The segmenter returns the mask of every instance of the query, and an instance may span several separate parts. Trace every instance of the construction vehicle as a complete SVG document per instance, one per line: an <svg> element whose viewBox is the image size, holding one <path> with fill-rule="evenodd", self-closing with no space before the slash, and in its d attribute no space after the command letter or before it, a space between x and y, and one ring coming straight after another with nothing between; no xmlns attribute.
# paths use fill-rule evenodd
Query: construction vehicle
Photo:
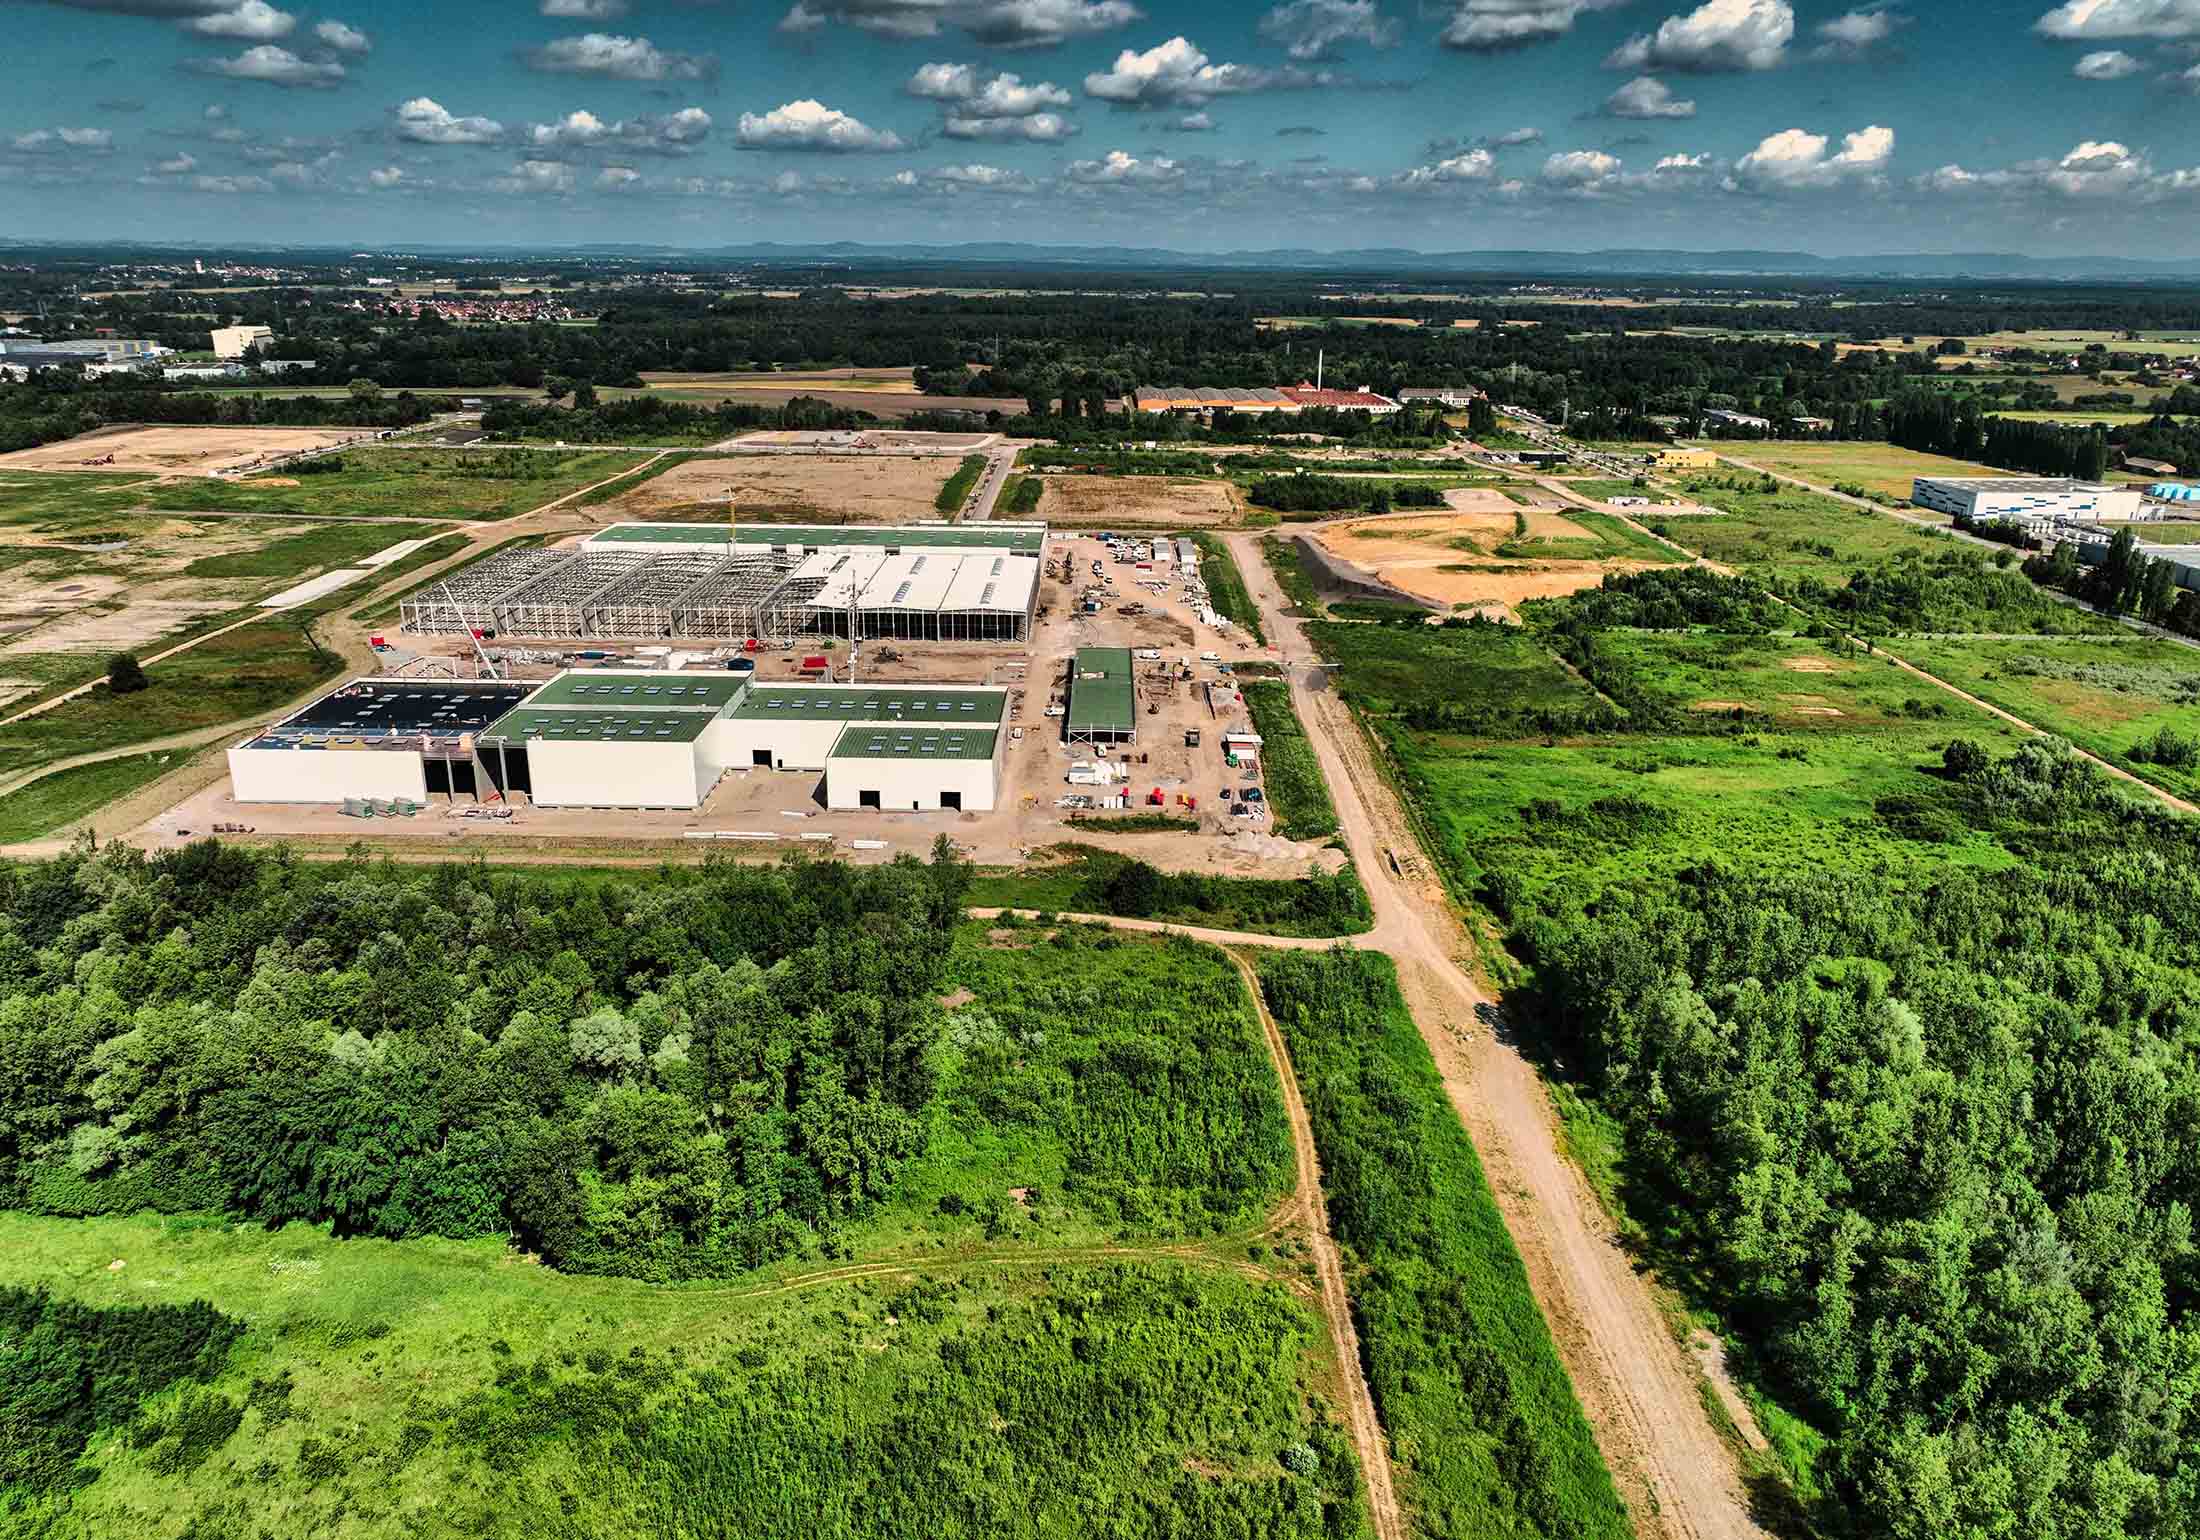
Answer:
<svg viewBox="0 0 2200 1540"><path fill-rule="evenodd" d="M1165 798L1162 789L1154 786L1146 800L1149 805L1156 806L1165 806Z"/></svg>
<svg viewBox="0 0 2200 1540"><path fill-rule="evenodd" d="M1200 729L1196 727L1186 728L1185 737L1185 747L1190 748L1200 748L1202 740L1202 734Z"/></svg>

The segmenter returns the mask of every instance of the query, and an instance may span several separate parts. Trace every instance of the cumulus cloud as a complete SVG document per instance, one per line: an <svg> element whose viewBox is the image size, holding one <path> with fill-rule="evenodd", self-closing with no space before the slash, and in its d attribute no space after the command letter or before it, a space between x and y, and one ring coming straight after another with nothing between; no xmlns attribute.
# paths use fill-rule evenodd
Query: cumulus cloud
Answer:
<svg viewBox="0 0 2200 1540"><path fill-rule="evenodd" d="M363 55L371 50L371 40L367 34L339 20L329 19L316 24L313 34L320 43L341 53Z"/></svg>
<svg viewBox="0 0 2200 1540"><path fill-rule="evenodd" d="M641 181L641 173L633 168L619 165L607 165L600 170L594 183L599 189L618 190L630 187Z"/></svg>
<svg viewBox="0 0 2200 1540"><path fill-rule="evenodd" d="M238 80L255 81L285 88L333 88L346 78L345 66L332 60L309 61L278 45L262 44L245 50L234 58L204 58L188 61L186 67L199 72Z"/></svg>
<svg viewBox="0 0 2200 1540"><path fill-rule="evenodd" d="M968 115L980 117L1009 117L1033 115L1050 108L1068 106L1073 98L1069 91L1048 81L1026 85L1018 74L1003 72L984 79L974 67L966 64L934 63L923 65L904 85L908 93L922 98L954 104Z"/></svg>
<svg viewBox="0 0 2200 1540"><path fill-rule="evenodd" d="M1640 76L1617 89L1605 101L1602 110L1605 115L1617 118L1642 120L1691 118L1697 114L1697 104L1692 100L1678 99L1664 82L1652 76Z"/></svg>
<svg viewBox="0 0 2200 1540"><path fill-rule="evenodd" d="M1385 49L1398 43L1403 24L1382 14L1374 0L1292 0L1265 13L1257 28L1262 39L1284 46L1290 58L1304 61L1325 58L1342 45L1354 43Z"/></svg>
<svg viewBox="0 0 2200 1540"><path fill-rule="evenodd" d="M497 142L504 136L504 126L499 122L483 116L456 116L431 98L419 97L405 101L393 109L394 131L399 138L427 144L446 145L477 145Z"/></svg>
<svg viewBox="0 0 2200 1540"><path fill-rule="evenodd" d="M738 120L735 141L739 148L840 152L892 151L904 147L901 138L890 130L875 129L851 116L811 98L790 102L763 114L743 113Z"/></svg>
<svg viewBox="0 0 2200 1540"><path fill-rule="evenodd" d="M113 148L112 131L102 128L80 127L56 127L33 130L16 136L11 140L12 148L18 151L37 153L70 149L103 153Z"/></svg>
<svg viewBox="0 0 2200 1540"><path fill-rule="evenodd" d="M1408 170L1398 177L1399 184L1408 187L1428 187L1462 183L1488 183L1494 179L1496 168L1494 156L1486 149L1477 148L1467 152Z"/></svg>
<svg viewBox="0 0 2200 1540"><path fill-rule="evenodd" d="M1660 68L1692 72L1768 70L1780 66L1796 29L1790 0L1708 0L1694 11L1666 18L1654 32L1636 35L1606 58L1606 68L1637 70Z"/></svg>
<svg viewBox="0 0 2200 1540"><path fill-rule="evenodd" d="M1499 147L1516 147L1541 143L1545 136L1540 128L1523 126L1506 132L1495 137L1490 143Z"/></svg>
<svg viewBox="0 0 2200 1540"><path fill-rule="evenodd" d="M1734 165L1734 180L1740 188L1759 190L1780 190L1824 187L1878 176L1891 160L1896 138L1892 129L1875 125L1844 135L1842 149L1829 156L1829 138L1796 127L1767 137Z"/></svg>
<svg viewBox="0 0 2200 1540"><path fill-rule="evenodd" d="M714 123L708 111L693 105L666 116L643 115L631 120L607 121L581 108L552 123L529 124L525 138L530 147L545 153L606 148L625 153L684 155L700 150Z"/></svg>
<svg viewBox="0 0 2200 1540"><path fill-rule="evenodd" d="M2036 31L2051 38L2081 41L2139 38L2174 40L2200 38L2200 0L2068 0L2041 15L2035 24Z"/></svg>
<svg viewBox="0 0 2200 1540"><path fill-rule="evenodd" d="M1617 8L1629 0L1456 0L1450 16L1437 39L1445 47L1481 52L1498 51L1554 40L1571 32L1580 15Z"/></svg>
<svg viewBox="0 0 2200 1540"><path fill-rule="evenodd" d="M392 165L370 170L367 174L366 180L371 187L380 190L386 190L406 184L408 180L408 173L402 168Z"/></svg>
<svg viewBox="0 0 2200 1540"><path fill-rule="evenodd" d="M811 32L830 25L845 25L876 34L903 39L931 38L950 28L961 31L983 45L1004 48L1042 47L1110 31L1141 19L1144 13L1128 0L798 0L781 20L780 29L792 33Z"/></svg>
<svg viewBox="0 0 2200 1540"><path fill-rule="evenodd" d="M1063 142L1081 132L1075 122L1058 113L1042 112L1019 116L974 117L952 112L942 122L942 134L951 139L1051 143Z"/></svg>
<svg viewBox="0 0 2200 1540"><path fill-rule="evenodd" d="M2086 53L2074 64L2073 73L2079 79L2096 82L2117 81L2139 73L2146 67L2136 57L2120 50L2104 50Z"/></svg>
<svg viewBox="0 0 2200 1540"><path fill-rule="evenodd" d="M541 0L537 11L544 17L569 20L609 21L618 19L626 14L628 7L624 0Z"/></svg>
<svg viewBox="0 0 2200 1540"><path fill-rule="evenodd" d="M546 73L595 75L606 78L640 82L705 80L715 78L719 68L716 54L693 54L662 50L645 37L595 32L559 39L521 55L529 68Z"/></svg>
<svg viewBox="0 0 2200 1540"><path fill-rule="evenodd" d="M1539 174L1539 181L1549 186L1577 190L1595 187L1617 176L1623 168L1621 159L1603 151L1581 149L1550 154Z"/></svg>
<svg viewBox="0 0 2200 1540"><path fill-rule="evenodd" d="M1142 52L1122 49L1110 69L1086 74L1083 87L1089 96L1129 107L1201 106L1214 97L1280 89L1300 89L1334 83L1334 76L1295 68L1272 70L1232 63L1216 63L1182 34Z"/></svg>
<svg viewBox="0 0 2200 1540"><path fill-rule="evenodd" d="M526 159L515 163L508 175L493 180L491 184L498 191L514 194L563 194L572 192L575 182L573 169L561 162L533 159Z"/></svg>
<svg viewBox="0 0 2200 1540"><path fill-rule="evenodd" d="M297 17L259 0L241 0L235 6L195 17L184 24L188 30L204 35L255 41L272 41L286 36L295 28Z"/></svg>
<svg viewBox="0 0 2200 1540"><path fill-rule="evenodd" d="M1181 182L1186 174L1183 167L1177 160L1156 156L1142 158L1119 149L1109 151L1103 159L1073 161L1065 168L1064 175L1071 182L1083 185L1173 185Z"/></svg>
<svg viewBox="0 0 2200 1540"><path fill-rule="evenodd" d="M893 181L900 186L928 186L947 191L969 191L999 193L1017 193L1035 191L1037 183L1023 173L979 162L933 168L921 174L905 171L897 174Z"/></svg>
<svg viewBox="0 0 2200 1540"><path fill-rule="evenodd" d="M161 176L176 176L188 174L196 170L199 163L196 158L185 152L179 152L176 156L156 163L150 168L154 174Z"/></svg>
<svg viewBox="0 0 2200 1540"><path fill-rule="evenodd" d="M1957 164L1945 165L1914 180L1917 189L1939 195L2000 193L2033 196L2046 195L2076 201L2100 200L2117 203L2151 203L2175 196L2189 197L2200 192L2200 169L2157 171L2145 153L2115 141L2084 141L2059 158L2028 160L2003 168L1975 172Z"/></svg>
<svg viewBox="0 0 2200 1540"><path fill-rule="evenodd" d="M220 195L266 194L274 191L274 185L265 178L255 175L202 175L193 178L191 184L198 191Z"/></svg>

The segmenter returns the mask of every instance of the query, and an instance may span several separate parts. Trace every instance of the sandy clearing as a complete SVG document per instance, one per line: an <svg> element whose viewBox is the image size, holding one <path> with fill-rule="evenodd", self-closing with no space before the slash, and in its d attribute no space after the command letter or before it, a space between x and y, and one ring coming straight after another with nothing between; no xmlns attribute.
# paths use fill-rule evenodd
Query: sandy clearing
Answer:
<svg viewBox="0 0 2200 1540"><path fill-rule="evenodd" d="M203 475L251 466L271 457L348 442L373 430L156 426L111 428L0 456L0 470L78 470L97 464L98 468L175 475Z"/></svg>
<svg viewBox="0 0 2200 1540"><path fill-rule="evenodd" d="M224 597L161 597L135 593L124 609L111 612L85 611L55 619L0 645L0 655L15 656L60 652L139 648L206 617L236 608L236 600Z"/></svg>
<svg viewBox="0 0 2200 1540"><path fill-rule="evenodd" d="M728 517L736 518L896 524L938 517L933 500L954 469L954 460L942 456L763 455L703 458L684 462L645 482L597 511L608 521L676 517Z"/></svg>
<svg viewBox="0 0 2200 1540"><path fill-rule="evenodd" d="M1840 709L1826 706L1802 706L1795 708L1797 714L1832 717L1841 717L1846 714Z"/></svg>
<svg viewBox="0 0 2200 1540"><path fill-rule="evenodd" d="M1841 666L1826 658L1814 656L1802 656L1782 660L1781 667L1790 671L1808 673L1833 673L1843 671Z"/></svg>
<svg viewBox="0 0 2200 1540"><path fill-rule="evenodd" d="M1056 525L1087 526L1109 522L1202 526L1234 522L1240 513L1232 486L1215 480L1134 476L1093 476L1049 473L1041 478L1043 490L1036 516Z"/></svg>
<svg viewBox="0 0 2200 1540"><path fill-rule="evenodd" d="M1537 508L1524 510L1527 526L1526 538L1530 540L1585 540L1594 541L1600 538L1592 531L1558 512Z"/></svg>
<svg viewBox="0 0 2200 1540"><path fill-rule="evenodd" d="M1748 703L1728 700L1702 700L1692 703L1691 710L1703 712L1745 711L1749 709Z"/></svg>

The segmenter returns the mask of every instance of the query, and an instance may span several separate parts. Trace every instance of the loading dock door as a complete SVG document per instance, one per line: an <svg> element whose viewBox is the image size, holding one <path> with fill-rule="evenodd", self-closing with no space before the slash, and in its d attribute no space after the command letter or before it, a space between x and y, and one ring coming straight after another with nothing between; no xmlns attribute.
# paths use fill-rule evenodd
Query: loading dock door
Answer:
<svg viewBox="0 0 2200 1540"><path fill-rule="evenodd" d="M773 764L772 752L768 749L758 749L753 751L752 758L753 767L771 768Z"/></svg>
<svg viewBox="0 0 2200 1540"><path fill-rule="evenodd" d="M858 799L858 806L862 809L882 809L881 794L878 790L864 790L859 792Z"/></svg>
<svg viewBox="0 0 2200 1540"><path fill-rule="evenodd" d="M945 810L961 811L962 806L962 797L960 791L941 791L941 807Z"/></svg>

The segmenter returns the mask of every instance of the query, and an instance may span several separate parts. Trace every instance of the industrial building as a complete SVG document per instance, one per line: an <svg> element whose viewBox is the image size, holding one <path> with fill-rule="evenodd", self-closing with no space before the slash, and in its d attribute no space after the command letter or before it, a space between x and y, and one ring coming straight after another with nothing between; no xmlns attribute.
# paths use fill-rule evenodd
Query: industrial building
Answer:
<svg viewBox="0 0 2200 1540"><path fill-rule="evenodd" d="M1472 386L1408 385L1399 389L1397 399L1403 403L1434 403L1457 409L1468 407L1484 393Z"/></svg>
<svg viewBox="0 0 2200 1540"><path fill-rule="evenodd" d="M1716 452L1706 448L1677 445L1655 451L1653 457L1657 470L1715 470L1720 462Z"/></svg>
<svg viewBox="0 0 2200 1540"><path fill-rule="evenodd" d="M1133 409L1139 412L1157 414L1210 414L1218 410L1243 414L1294 414L1302 410L1300 405L1282 392L1271 387L1227 388L1171 386L1148 386L1135 389L1131 397Z"/></svg>
<svg viewBox="0 0 2200 1540"><path fill-rule="evenodd" d="M2118 486L2060 478L2013 477L1993 478L1919 478L1914 479L1911 500L1914 504L1968 522L2007 520L2018 524L2117 521L2129 521L2140 513L2141 494L2137 486Z"/></svg>
<svg viewBox="0 0 2200 1540"><path fill-rule="evenodd" d="M211 334L213 351L218 359L234 360L243 358L253 347L273 344L274 336L271 328L265 325L235 325L235 326L212 328Z"/></svg>
<svg viewBox="0 0 2200 1540"><path fill-rule="evenodd" d="M1044 524L721 527L691 524L621 524L597 533L577 547L499 552L402 602L401 629L414 634L494 633L545 639L848 637L944 641L1021 641L1029 638L1039 587Z"/></svg>
<svg viewBox="0 0 2200 1540"><path fill-rule="evenodd" d="M238 802L297 803L407 802L425 805L431 796L520 799L540 808L688 809L699 808L728 770L769 769L825 773L825 806L835 809L990 811L997 805L1005 690L934 685L760 684L743 671L570 670L539 686L499 681L357 679L228 751L233 795Z"/></svg>
<svg viewBox="0 0 2200 1540"><path fill-rule="evenodd" d="M1131 651L1127 648L1079 648L1070 667L1065 737L1070 744L1104 745L1133 743L1136 739L1137 703Z"/></svg>

